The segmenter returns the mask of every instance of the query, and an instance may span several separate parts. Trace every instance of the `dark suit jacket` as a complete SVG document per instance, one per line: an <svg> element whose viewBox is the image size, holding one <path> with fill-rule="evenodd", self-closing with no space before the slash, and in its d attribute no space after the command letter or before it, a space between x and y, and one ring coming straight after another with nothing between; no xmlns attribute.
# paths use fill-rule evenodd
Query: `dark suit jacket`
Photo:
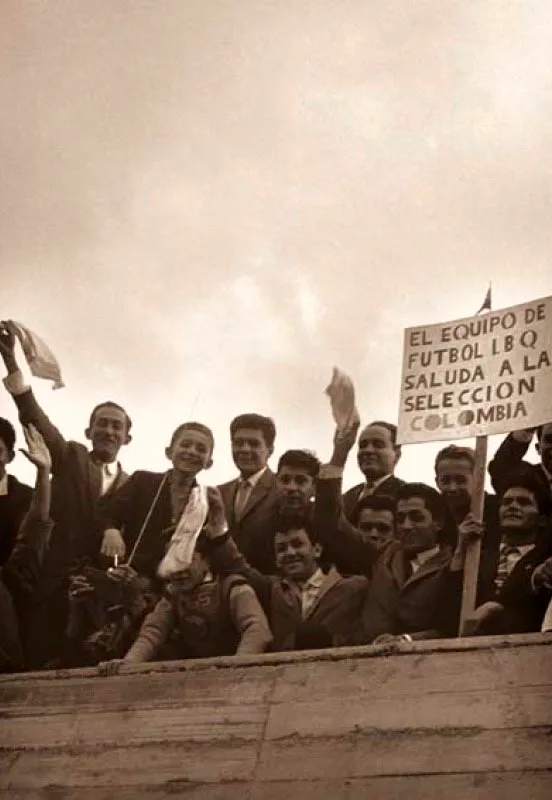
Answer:
<svg viewBox="0 0 552 800"><path fill-rule="evenodd" d="M239 478L218 486L223 499L229 528L233 538L241 551L251 566L266 574L272 574L275 570L274 545L273 540L276 523L276 503L278 492L276 477L272 471L268 468L258 481L251 493L246 506L239 519L235 519L234 508L234 502L239 482Z"/></svg>
<svg viewBox="0 0 552 800"><path fill-rule="evenodd" d="M358 625L369 584L366 578L359 576L344 578L334 569L329 570L316 602L303 620L300 599L294 585L287 579L278 575L264 575L249 565L232 540L228 538L213 542L210 557L212 568L224 576L234 573L243 575L255 590L268 618L274 638L271 649L277 651L294 649L296 632L306 621L314 628L320 626L327 631L334 647L342 645L349 641Z"/></svg>
<svg viewBox="0 0 552 800"><path fill-rule="evenodd" d="M51 516L55 524L48 553L45 560L39 595L48 594L51 589L55 589L58 583L65 580L71 567L82 559L97 557L101 541L99 537L98 501L100 497L102 476L101 468L93 462L86 447L74 441L67 441L46 415L36 400L31 389L14 397L22 424L33 423L44 438L52 457L52 487ZM113 493L129 477L121 470L108 494Z"/></svg>
<svg viewBox="0 0 552 800"><path fill-rule="evenodd" d="M516 441L510 433L500 445L488 467L492 485L496 493L500 494L505 481L512 473L525 472L535 478L550 496L551 489L546 475L541 464L533 464L522 459L529 448L529 443Z"/></svg>
<svg viewBox="0 0 552 800"><path fill-rule="evenodd" d="M12 551L21 523L30 504L33 492L31 487L19 482L14 476L8 474L8 494L0 497L0 567L7 562Z"/></svg>
<svg viewBox="0 0 552 800"><path fill-rule="evenodd" d="M0 568L0 672L19 671L25 667L25 661L23 644L30 602L36 587L40 573L40 569L48 544L52 526L51 521L43 522L28 514L22 524L10 557L5 565Z"/></svg>
<svg viewBox="0 0 552 800"><path fill-rule="evenodd" d="M533 549L520 558L494 599L505 607L499 617L495 617L479 632L491 634L506 634L536 632L540 631L545 612L552 595L552 591L544 588L535 594L532 589L531 579L534 569L552 555L552 530L550 526L541 532Z"/></svg>
<svg viewBox="0 0 552 800"><path fill-rule="evenodd" d="M35 594L28 627L27 658L32 667L40 667L58 655L63 645L68 608L67 603L67 583L70 570L84 559L97 559L101 542L98 512L98 501L100 497L102 476L101 468L93 462L86 447L74 441L67 441L46 415L36 400L31 389L14 397L22 424L34 424L44 438L52 457L52 482L51 517L54 523L49 549L45 557ZM110 493L115 491L128 477L120 470Z"/></svg>
<svg viewBox="0 0 552 800"><path fill-rule="evenodd" d="M348 490L343 496L343 508L346 518L350 521L356 522L356 514L360 496L365 486L365 483L361 483ZM377 486L373 493L375 495L386 495L395 498L401 486L406 483L402 480L392 475L381 484Z"/></svg>
<svg viewBox="0 0 552 800"><path fill-rule="evenodd" d="M406 560L400 543L395 541L389 543L382 548L375 547L347 520L342 511L341 492L341 478L330 479L320 478L317 484L315 507L315 525L319 538L348 573L353 572L371 576L372 581L364 606L361 623L352 643L366 644L382 633L416 633L427 638L454 635L457 620L448 616L446 604L441 601L449 594L448 576L452 553L449 548L443 548L425 564L410 578L406 579Z"/></svg>
<svg viewBox="0 0 552 800"><path fill-rule="evenodd" d="M143 524L151 508L157 492L166 473L157 473L145 471L137 471L131 475L127 482L114 493L101 499L99 505L99 513L101 517L103 530L113 528L122 529L126 547L126 559L128 559ZM170 485L167 479L156 502L131 564L139 573L155 579L158 566L165 554L167 545L171 537L172 513Z"/></svg>

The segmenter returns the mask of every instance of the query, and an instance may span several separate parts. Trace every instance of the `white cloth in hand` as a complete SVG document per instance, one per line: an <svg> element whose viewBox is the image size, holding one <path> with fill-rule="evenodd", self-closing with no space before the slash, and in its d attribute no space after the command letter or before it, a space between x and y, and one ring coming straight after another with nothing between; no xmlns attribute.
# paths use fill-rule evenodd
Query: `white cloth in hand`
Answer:
<svg viewBox="0 0 552 800"><path fill-rule="evenodd" d="M334 367L331 381L325 392L329 396L330 400L333 417L337 427L338 431L342 433L350 430L354 425L359 423L360 417L355 402L355 391L351 378L337 367Z"/></svg>
<svg viewBox="0 0 552 800"><path fill-rule="evenodd" d="M156 572L160 577L165 579L185 569L191 564L197 540L205 524L208 515L209 507L207 496L207 486L196 486L191 490L189 499L169 543L167 551Z"/></svg>
<svg viewBox="0 0 552 800"><path fill-rule="evenodd" d="M31 372L36 377L53 381L53 389L58 389L64 387L59 364L56 358L50 349L42 339L26 327L17 322L10 320L14 328L14 332L18 339Z"/></svg>

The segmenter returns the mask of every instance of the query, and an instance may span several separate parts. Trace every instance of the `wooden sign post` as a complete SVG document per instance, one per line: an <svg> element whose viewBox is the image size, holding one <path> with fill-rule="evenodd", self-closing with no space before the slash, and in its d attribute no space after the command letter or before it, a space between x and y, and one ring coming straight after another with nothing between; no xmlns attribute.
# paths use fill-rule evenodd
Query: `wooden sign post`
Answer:
<svg viewBox="0 0 552 800"><path fill-rule="evenodd" d="M461 613L458 636L463 636L466 618L472 614L476 606L476 597L481 545L481 540L477 539L469 544L465 556ZM487 462L487 452L488 436L478 436L476 440L474 478L474 489L471 501L471 512L477 520L483 521L485 494L484 490Z"/></svg>

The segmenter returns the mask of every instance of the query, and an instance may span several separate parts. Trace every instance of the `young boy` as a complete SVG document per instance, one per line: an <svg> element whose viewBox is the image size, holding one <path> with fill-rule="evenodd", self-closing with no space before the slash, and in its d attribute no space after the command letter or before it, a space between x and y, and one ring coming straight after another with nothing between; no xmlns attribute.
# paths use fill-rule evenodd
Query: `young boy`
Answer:
<svg viewBox="0 0 552 800"><path fill-rule="evenodd" d="M167 473L158 473L143 471L136 471L124 485L110 497L103 498L99 505L99 512L102 522L103 536L102 553L107 556L127 559L138 574L157 580L157 570L166 553L167 547L185 511L193 489L197 487L196 476L203 470L211 468L214 445L213 435L209 428L199 422L187 422L178 426L174 432L165 453L172 466Z"/></svg>
<svg viewBox="0 0 552 800"><path fill-rule="evenodd" d="M48 450L41 436L32 425L24 430L28 450L21 451L37 469L36 484L30 507L22 522L11 556L5 565L0 568L0 672L21 671L26 665L23 642L30 600L36 587L44 554L47 548L52 527L52 523L49 517L50 505L50 478L51 458Z"/></svg>
<svg viewBox="0 0 552 800"><path fill-rule="evenodd" d="M210 542L200 535L190 566L171 577L166 584L161 598L154 609L145 619L136 640L122 661L109 662L101 669L108 674L114 674L121 663L212 657L218 656L255 654L264 652L273 638L265 615L253 590L242 576L233 575L220 579L212 575L206 551Z"/></svg>

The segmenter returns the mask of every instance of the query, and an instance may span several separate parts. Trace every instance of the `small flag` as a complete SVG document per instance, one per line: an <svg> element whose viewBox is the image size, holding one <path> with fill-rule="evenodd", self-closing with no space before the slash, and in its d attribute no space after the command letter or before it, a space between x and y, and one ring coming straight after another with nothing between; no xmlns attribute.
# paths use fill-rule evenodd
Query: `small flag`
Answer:
<svg viewBox="0 0 552 800"><path fill-rule="evenodd" d="M491 293L491 286L490 284L485 297L482 305L476 313L479 314L484 311L490 311L492 306Z"/></svg>

